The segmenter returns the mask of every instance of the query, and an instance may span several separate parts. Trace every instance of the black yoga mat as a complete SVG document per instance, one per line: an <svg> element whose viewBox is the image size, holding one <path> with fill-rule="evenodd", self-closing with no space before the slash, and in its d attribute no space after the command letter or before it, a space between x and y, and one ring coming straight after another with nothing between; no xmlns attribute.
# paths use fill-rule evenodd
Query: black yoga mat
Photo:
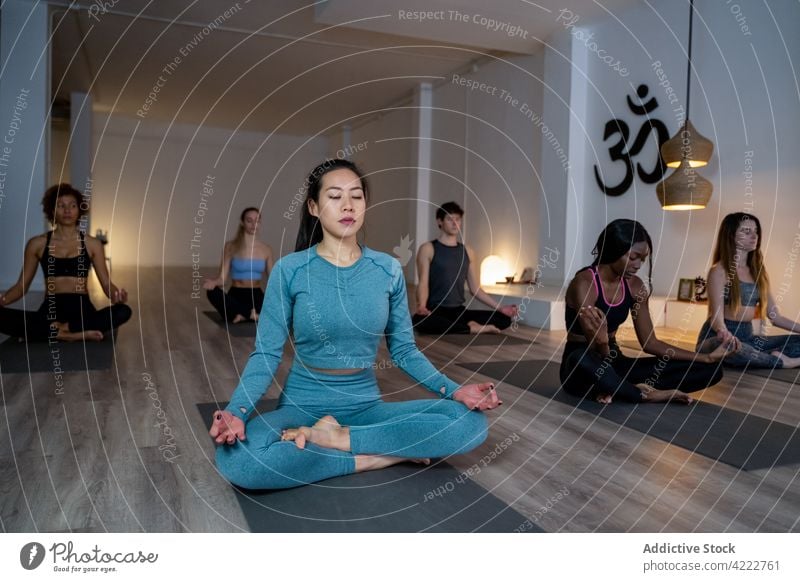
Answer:
<svg viewBox="0 0 800 582"><path fill-rule="evenodd" d="M573 397L560 389L559 364L543 360L524 360L481 363L458 363L463 367L594 414L600 417L718 461L747 470L753 470L788 464L800 463L800 429L778 422L703 402L696 402L689 406L677 404L635 404L620 402L605 406L590 400Z"/></svg>
<svg viewBox="0 0 800 582"><path fill-rule="evenodd" d="M256 337L257 328L257 324L251 321L247 321L234 324L226 321L215 311L203 311L203 314L218 325L226 330L231 336L238 337Z"/></svg>
<svg viewBox="0 0 800 582"><path fill-rule="evenodd" d="M439 336L435 341L444 341L456 345L464 347L475 346L516 345L531 345L533 341L503 334L483 333L485 334L450 334Z"/></svg>
<svg viewBox="0 0 800 582"><path fill-rule="evenodd" d="M15 338L9 338L0 345L0 370L3 374L11 373L62 372L70 372L90 370L106 370L112 367L114 355L113 343L110 337L98 342L29 342L20 342Z"/></svg>
<svg viewBox="0 0 800 582"><path fill-rule="evenodd" d="M233 489L252 532L292 532L317 533L340 532L506 532L542 532L540 528L453 467L441 461L427 467L411 463L404 463L380 470L348 475L292 489L269 491ZM209 428L214 410L225 407L227 403L202 403L197 405L205 423ZM274 409L277 400L260 401L257 411L262 412Z"/></svg>

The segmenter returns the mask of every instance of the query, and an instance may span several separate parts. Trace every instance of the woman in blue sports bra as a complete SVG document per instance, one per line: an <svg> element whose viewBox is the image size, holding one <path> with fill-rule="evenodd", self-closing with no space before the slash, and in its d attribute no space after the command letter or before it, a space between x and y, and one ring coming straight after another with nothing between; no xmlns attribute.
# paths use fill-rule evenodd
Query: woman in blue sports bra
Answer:
<svg viewBox="0 0 800 582"><path fill-rule="evenodd" d="M272 271L273 253L271 247L256 238L261 219L260 211L253 207L247 207L241 214L237 233L234 239L225 243L219 275L214 279L206 279L204 285L209 300L222 317L229 323L238 323L246 321L257 321L262 307L264 296L261 287L262 277ZM226 294L224 291L224 285L230 278L231 286Z"/></svg>
<svg viewBox="0 0 800 582"><path fill-rule="evenodd" d="M112 283L107 269L103 245L98 239L84 234L81 228L81 218L88 213L89 207L82 194L68 184L60 184L47 189L42 200L43 211L54 229L29 240L25 248L22 273L16 284L0 296L0 333L30 341L60 340L65 341L101 341L105 334L129 320L132 312L126 304L127 292ZM27 311L4 308L26 294L36 274L37 265L41 266L45 278L46 296L38 311ZM96 311L88 296L87 279L92 266L103 290L112 302L111 306Z"/></svg>
<svg viewBox="0 0 800 582"><path fill-rule="evenodd" d="M592 265L578 271L567 289L565 315L568 334L560 370L562 385L566 392L575 396L591 398L605 404L611 403L612 399L636 403L676 401L690 403L693 399L686 393L706 388L720 381L723 373L717 363L730 351L738 348L738 342L733 337L710 353L700 354L682 349L657 339L649 312L648 301L652 284L652 260L649 267L649 284L648 288L636 274L652 251L651 238L643 226L635 220L619 219L611 222L602 232L592 253L596 257ZM630 358L622 354L615 338L616 330L631 314L636 334L643 350L654 357Z"/></svg>
<svg viewBox="0 0 800 582"><path fill-rule="evenodd" d="M800 366L800 334L767 336L754 334L752 322L754 318L768 318L773 325L794 332L800 332L800 324L781 315L772 294L760 247L761 241L761 225L757 217L740 212L727 215L721 223L713 259L714 263L708 274L709 315L698 336L697 347L699 351L712 351L722 342L734 337L740 340L742 347L737 353L727 355L722 363L735 367L795 368Z"/></svg>

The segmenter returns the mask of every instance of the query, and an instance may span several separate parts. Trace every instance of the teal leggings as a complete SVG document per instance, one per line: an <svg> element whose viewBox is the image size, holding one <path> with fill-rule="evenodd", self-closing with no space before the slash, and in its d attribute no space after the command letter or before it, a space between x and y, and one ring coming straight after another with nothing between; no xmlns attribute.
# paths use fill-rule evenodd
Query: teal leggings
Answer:
<svg viewBox="0 0 800 582"><path fill-rule="evenodd" d="M220 473L233 484L248 489L278 489L294 487L355 472L355 454L389 455L410 458L445 457L466 452L480 445L487 438L487 423L484 413L468 410L463 404L451 400L437 399L387 403L380 400L374 373L371 369L351 375L331 375L305 369L296 364L291 371L277 410L250 418L246 425L246 440L235 444L218 446L216 460ZM350 427L351 452L323 448L309 442L304 449L298 449L294 442L280 441L283 429L311 425L327 414L333 415L341 425Z"/></svg>

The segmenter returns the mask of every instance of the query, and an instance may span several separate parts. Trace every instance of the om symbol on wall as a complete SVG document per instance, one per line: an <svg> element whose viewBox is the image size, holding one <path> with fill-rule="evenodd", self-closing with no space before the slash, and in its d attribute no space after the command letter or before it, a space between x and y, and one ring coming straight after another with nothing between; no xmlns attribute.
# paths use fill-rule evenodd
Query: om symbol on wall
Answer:
<svg viewBox="0 0 800 582"><path fill-rule="evenodd" d="M669 139L668 130L662 121L652 118L650 114L658 107L658 100L654 96L645 102L643 100L648 96L649 90L648 85L640 84L636 92L638 103L634 103L630 95L626 96L628 107L633 114L644 118L633 143L629 145L630 131L629 125L623 120L618 118L610 119L605 125L603 139L604 143L615 135L619 136L617 142L608 148L612 163L623 163L625 174L619 183L607 186L597 165L594 166L594 174L599 187L607 196L620 196L630 188L636 174L645 184L654 184L662 179L667 169L660 155L661 145ZM637 161L634 168L634 160L643 150L653 132L659 145L656 157L646 167Z"/></svg>

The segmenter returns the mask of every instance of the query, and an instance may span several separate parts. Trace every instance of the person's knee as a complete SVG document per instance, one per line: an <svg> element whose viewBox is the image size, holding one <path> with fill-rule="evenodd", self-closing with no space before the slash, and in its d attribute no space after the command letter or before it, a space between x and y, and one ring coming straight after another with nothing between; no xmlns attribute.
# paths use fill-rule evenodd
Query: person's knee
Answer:
<svg viewBox="0 0 800 582"><path fill-rule="evenodd" d="M603 357L595 351L588 350L579 357L573 366L584 373L594 376L599 369L611 368L611 359L609 358L605 362Z"/></svg>
<svg viewBox="0 0 800 582"><path fill-rule="evenodd" d="M718 383L722 380L723 376L723 369L721 365L717 364L709 364L710 372L709 377L708 385L714 385Z"/></svg>
<svg viewBox="0 0 800 582"><path fill-rule="evenodd" d="M216 463L217 469L222 477L234 485L245 488L258 488L253 480L256 471L249 470L249 466L256 461L245 449L245 444L238 442L232 445L218 445L216 452Z"/></svg>
<svg viewBox="0 0 800 582"><path fill-rule="evenodd" d="M452 428L458 431L458 441L464 445L456 453L461 453L466 452L478 446L485 441L488 435L488 421L486 415L482 412L470 410L463 404L459 402L451 400L443 400L438 402L440 412L447 414L452 419Z"/></svg>
<svg viewBox="0 0 800 582"><path fill-rule="evenodd" d="M788 357L800 357L800 335L791 335L786 342L782 353Z"/></svg>
<svg viewBox="0 0 800 582"><path fill-rule="evenodd" d="M676 387L680 390L688 393L704 389L718 384L723 378L724 374L724 370L721 362L711 363L685 362L675 362L674 365L679 366L674 371L673 379L667 382L666 385L659 387Z"/></svg>
<svg viewBox="0 0 800 582"><path fill-rule="evenodd" d="M488 429L489 425L487 416L483 412L472 411L469 413L471 425L471 431L474 435L475 445L476 446L485 442L488 436Z"/></svg>
<svg viewBox="0 0 800 582"><path fill-rule="evenodd" d="M132 309L128 305L124 304L115 304L112 308L113 323L115 327L123 324L127 322L132 316Z"/></svg>
<svg viewBox="0 0 800 582"><path fill-rule="evenodd" d="M475 411L469 411L457 421L460 425L460 437L461 445L457 451L458 454L467 452L479 446L485 442L488 436L488 420L486 416L483 412Z"/></svg>
<svg viewBox="0 0 800 582"><path fill-rule="evenodd" d="M216 464L220 475L233 485L246 489L282 489L304 484L291 478L289 474L292 468L281 455L265 454L257 454L244 443L238 442L233 445L226 445L218 446L216 456ZM293 446L293 443L281 443L288 451L288 446Z"/></svg>
<svg viewBox="0 0 800 582"><path fill-rule="evenodd" d="M504 330L511 326L512 319L504 314L498 313L493 317L494 321L492 322L499 330Z"/></svg>

